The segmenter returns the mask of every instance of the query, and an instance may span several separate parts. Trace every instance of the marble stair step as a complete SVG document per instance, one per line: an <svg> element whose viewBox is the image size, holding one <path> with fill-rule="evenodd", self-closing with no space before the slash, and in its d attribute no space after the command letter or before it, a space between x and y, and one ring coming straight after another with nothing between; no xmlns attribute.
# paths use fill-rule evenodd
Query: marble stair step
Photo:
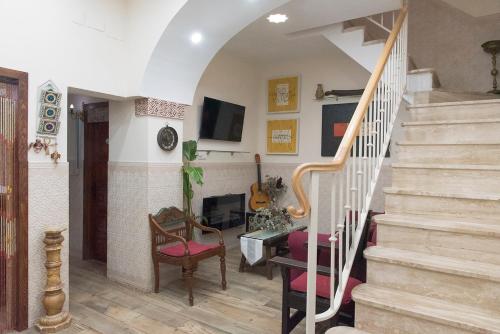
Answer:
<svg viewBox="0 0 500 334"><path fill-rule="evenodd" d="M330 329L325 332L325 334L369 334L369 333L355 328L349 327L341 326L339 327L335 327Z"/></svg>
<svg viewBox="0 0 500 334"><path fill-rule="evenodd" d="M377 245L384 247L425 253L435 255L500 265L500 218L487 222L483 219L447 217L443 217L420 215L388 214L374 216L377 223Z"/></svg>
<svg viewBox="0 0 500 334"><path fill-rule="evenodd" d="M474 119L460 120L421 121L403 122L402 124L406 141L418 141L424 143L433 143L456 144L473 143L479 141L483 143L498 143L500 139L500 118L481 119L475 118Z"/></svg>
<svg viewBox="0 0 500 334"><path fill-rule="evenodd" d="M455 192L459 192L466 188L468 192L477 193L494 193L499 191L500 187L500 165L476 165L454 164L411 163L394 163L392 166L392 183L394 187L424 191Z"/></svg>
<svg viewBox="0 0 500 334"><path fill-rule="evenodd" d="M464 101L491 100L495 98L495 96L491 94L475 92L469 92L451 91L439 88L436 88L431 91L417 92L413 94L413 100L416 105L435 103L455 102Z"/></svg>
<svg viewBox="0 0 500 334"><path fill-rule="evenodd" d="M479 119L496 118L500 118L500 99L493 99L487 100L462 101L452 102L437 103L423 104L419 104L411 106L408 109L411 115L411 119L414 121L425 121L448 120Z"/></svg>
<svg viewBox="0 0 500 334"><path fill-rule="evenodd" d="M364 255L367 260L367 283L403 291L414 294L466 305L473 305L479 309L488 310L500 317L500 266L491 264L428 254L398 249L375 246L365 250Z"/></svg>
<svg viewBox="0 0 500 334"><path fill-rule="evenodd" d="M386 213L391 214L404 214L433 215L453 217L463 217L484 218L485 223L496 223L496 219L500 216L500 193L485 194L465 193L445 193L411 190L393 187L384 189L385 197L385 205Z"/></svg>
<svg viewBox="0 0 500 334"><path fill-rule="evenodd" d="M475 308L470 306L417 295L401 291L380 287L370 284L361 284L353 290L353 298L356 303L356 328L373 333L396 334L436 334L440 333L453 334L477 333L482 334L500 334L500 319L497 314Z"/></svg>
<svg viewBox="0 0 500 334"><path fill-rule="evenodd" d="M463 144L451 144L429 143L413 141L407 141L397 142L397 156L399 162L408 163L424 163L447 164L466 164L489 165L500 165L500 140L496 143L487 143L479 142Z"/></svg>

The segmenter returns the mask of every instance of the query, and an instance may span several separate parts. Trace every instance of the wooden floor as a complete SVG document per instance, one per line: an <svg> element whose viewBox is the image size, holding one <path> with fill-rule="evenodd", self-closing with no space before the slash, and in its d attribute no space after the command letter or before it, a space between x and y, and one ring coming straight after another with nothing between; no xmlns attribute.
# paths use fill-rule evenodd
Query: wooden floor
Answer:
<svg viewBox="0 0 500 334"><path fill-rule="evenodd" d="M276 267L274 280L270 281L265 278L263 267L252 268L244 273L239 273L238 268L241 254L238 248L228 249L227 262L227 274L228 288L225 292L220 289L220 275L218 258L208 260L201 264L195 274L194 306L190 308L179 269L179 278L172 281L163 283L159 294L139 292L107 280L104 274L104 267L95 263L74 261L70 267L70 309L74 322L71 328L60 333L71 334L103 333L108 334L131 333L163 334L174 333L228 333L235 334L280 333L281 319L281 278ZM293 333L306 333L302 322ZM25 333L37 333L33 328Z"/></svg>

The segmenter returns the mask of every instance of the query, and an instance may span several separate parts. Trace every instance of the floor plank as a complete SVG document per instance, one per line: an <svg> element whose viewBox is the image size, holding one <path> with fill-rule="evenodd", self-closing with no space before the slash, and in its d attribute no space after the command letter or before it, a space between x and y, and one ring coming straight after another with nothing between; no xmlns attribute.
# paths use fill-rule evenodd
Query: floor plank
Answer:
<svg viewBox="0 0 500 334"><path fill-rule="evenodd" d="M225 292L221 290L219 264L218 257L202 262L195 274L194 307L188 307L187 294L180 272L177 279L162 281L160 293L144 293L108 280L105 276L105 265L96 262L88 261L71 260L70 271L70 311L74 320L71 328L59 333L68 334L105 334L138 333L143 334L168 333L183 334L191 333L198 334L265 334L280 333L281 319L281 278L276 267L273 281L266 280L264 267L249 268L244 274L238 271L241 254L237 247L227 250L227 274L228 288ZM293 334L306 333L302 322L295 330ZM24 333L36 333L32 328Z"/></svg>

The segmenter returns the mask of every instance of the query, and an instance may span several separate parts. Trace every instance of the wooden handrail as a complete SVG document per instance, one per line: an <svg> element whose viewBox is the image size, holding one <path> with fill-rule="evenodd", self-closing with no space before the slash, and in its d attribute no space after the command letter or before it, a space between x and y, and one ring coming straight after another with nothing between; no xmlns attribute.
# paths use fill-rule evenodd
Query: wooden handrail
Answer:
<svg viewBox="0 0 500 334"><path fill-rule="evenodd" d="M288 206L288 212L295 218L304 218L310 214L310 204L305 194L302 184L302 179L305 174L313 171L320 172L335 172L342 169L349 158L351 149L361 128L362 122L367 112L383 73L385 67L406 17L408 12L408 6L406 3L401 10L377 63L364 91L334 158L332 162L326 163L314 162L316 163L306 163L299 166L295 169L292 178L292 187L298 200L299 207L298 209L292 206Z"/></svg>

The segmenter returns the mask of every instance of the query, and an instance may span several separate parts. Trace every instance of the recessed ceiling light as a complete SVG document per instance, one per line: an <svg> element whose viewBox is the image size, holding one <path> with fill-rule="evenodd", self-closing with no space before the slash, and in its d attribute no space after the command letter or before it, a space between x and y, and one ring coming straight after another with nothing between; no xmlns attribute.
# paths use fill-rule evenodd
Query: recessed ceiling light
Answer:
<svg viewBox="0 0 500 334"><path fill-rule="evenodd" d="M277 23L282 23L287 21L288 19L287 15L281 14L273 14L269 16L268 15L267 19L269 22L279 24Z"/></svg>
<svg viewBox="0 0 500 334"><path fill-rule="evenodd" d="M196 32L192 34L191 33L190 39L193 44L199 44L203 39L202 33Z"/></svg>

